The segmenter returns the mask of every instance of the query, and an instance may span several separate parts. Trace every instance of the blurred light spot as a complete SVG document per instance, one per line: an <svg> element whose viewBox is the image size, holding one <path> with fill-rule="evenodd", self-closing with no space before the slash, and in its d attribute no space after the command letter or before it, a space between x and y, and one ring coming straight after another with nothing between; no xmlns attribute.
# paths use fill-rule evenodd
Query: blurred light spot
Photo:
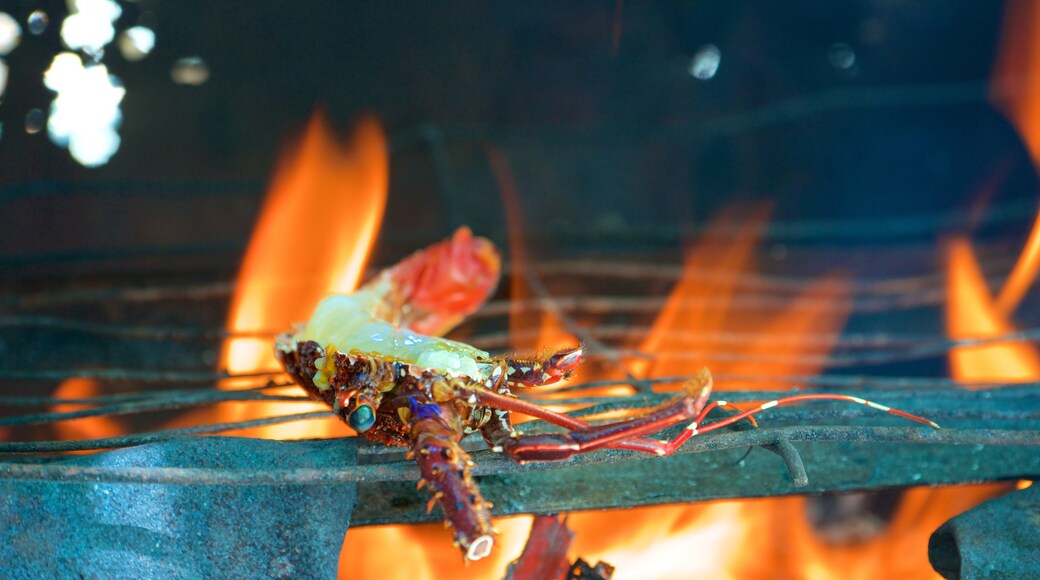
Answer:
<svg viewBox="0 0 1040 580"><path fill-rule="evenodd" d="M119 148L120 140L116 130L121 120L119 105L125 94L125 90L118 78L109 74L106 66L99 64L84 66L78 55L66 52L56 56L44 76L44 85L58 93L51 105L50 116L47 124L49 137L55 144L68 148L71 156L84 166L95 167L105 164Z"/></svg>
<svg viewBox="0 0 1040 580"><path fill-rule="evenodd" d="M68 147L71 156L81 164L87 167L97 167L105 164L117 151L121 143L120 137L113 127L105 127L97 130L75 135L69 141Z"/></svg>
<svg viewBox="0 0 1040 580"><path fill-rule="evenodd" d="M139 61L149 54L153 48L155 43L155 34L151 29L141 26L135 26L122 32L119 38L118 45L121 53L124 58L129 61Z"/></svg>
<svg viewBox="0 0 1040 580"><path fill-rule="evenodd" d="M0 59L0 96L2 96L5 92L9 74L9 67L3 59Z"/></svg>
<svg viewBox="0 0 1040 580"><path fill-rule="evenodd" d="M842 70L849 70L856 64L856 55L852 48L847 43L835 43L829 48L828 57L830 63L835 69Z"/></svg>
<svg viewBox="0 0 1040 580"><path fill-rule="evenodd" d="M78 55L68 52L63 52L55 56L49 68L44 74L44 82L45 86L53 91L58 92L69 89L73 85L83 69L82 61Z"/></svg>
<svg viewBox="0 0 1040 580"><path fill-rule="evenodd" d="M80 49L98 59L103 52L103 47L113 40L115 33L113 23L121 15L122 10L118 3L111 0L74 0L70 7L70 14L64 19L61 31L62 39L66 46L72 49Z"/></svg>
<svg viewBox="0 0 1040 580"><path fill-rule="evenodd" d="M200 85L206 82L209 76L209 70L207 65L201 58L195 57L186 57L175 62L171 70L171 77L175 83L185 85Z"/></svg>
<svg viewBox="0 0 1040 580"><path fill-rule="evenodd" d="M36 134L43 128L46 118L42 110L38 109L32 109L26 114L25 123L25 129L28 134Z"/></svg>
<svg viewBox="0 0 1040 580"><path fill-rule="evenodd" d="M689 74L694 77L701 80L709 80L715 76L719 67L721 59L721 52L714 44L707 44L700 48L691 61L689 68Z"/></svg>
<svg viewBox="0 0 1040 580"><path fill-rule="evenodd" d="M27 23L29 32L34 35L40 35L45 31L49 23L49 18L46 12L39 10L35 10L28 16Z"/></svg>
<svg viewBox="0 0 1040 580"><path fill-rule="evenodd" d="M21 35L21 28L17 21L11 16L4 12L0 12L0 55L5 55L11 52L19 43Z"/></svg>

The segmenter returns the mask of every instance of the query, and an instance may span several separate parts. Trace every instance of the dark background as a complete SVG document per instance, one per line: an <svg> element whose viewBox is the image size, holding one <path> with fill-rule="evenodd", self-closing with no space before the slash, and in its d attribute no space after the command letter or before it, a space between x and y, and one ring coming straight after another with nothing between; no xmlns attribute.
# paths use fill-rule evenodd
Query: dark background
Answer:
<svg viewBox="0 0 1040 580"><path fill-rule="evenodd" d="M0 265L19 276L42 262L69 265L81 258L192 252L236 263L277 156L319 105L344 135L355 117L369 111L383 120L393 144L391 200L383 230L409 244L432 240L461 222L503 240L504 220L498 189L486 159L488 146L505 154L514 170L531 232L585 231L587 242L610 232L648 232L665 245L679 246L684 231L733 201L774 200L776 220L886 220L970 206L989 187L995 203L1033 198L1036 178L1023 146L1006 119L986 101L986 83L993 68L1003 16L1002 2L862 0L708 1L649 4L611 1L552 3L469 2L157 1L124 2L118 31L143 21L157 32L156 49L142 62L126 62L112 44L103 61L126 85L120 149L108 164L95 170L81 167L43 133L26 134L23 119L32 107L46 110L53 96L40 77L60 45L64 1L0 2L20 22L34 8L48 11L51 25L41 37L23 34L22 44L7 57L11 80L0 107ZM202 86L180 86L170 80L170 66L186 55L205 59L211 76ZM691 57L708 42L721 49L721 66L713 80L697 80L687 72ZM845 43L855 52L855 65L841 70L828 59L834 43ZM866 237L870 243L904 243L868 226L842 238ZM922 241L935 240L935 228L914 234Z"/></svg>

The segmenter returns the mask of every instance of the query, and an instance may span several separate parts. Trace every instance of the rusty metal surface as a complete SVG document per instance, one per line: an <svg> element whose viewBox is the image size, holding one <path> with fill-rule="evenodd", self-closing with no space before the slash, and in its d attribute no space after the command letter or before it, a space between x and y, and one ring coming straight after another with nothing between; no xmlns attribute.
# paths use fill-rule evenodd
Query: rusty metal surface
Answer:
<svg viewBox="0 0 1040 580"><path fill-rule="evenodd" d="M335 577L340 550L355 499L356 489L354 482L312 482L244 486L229 484L110 483L102 477L91 481L1 480L0 490L0 576L19 578L56 577L134 577L179 578L222 577ZM158 443L61 460L58 464L77 468L204 468L232 470L272 466L287 468L342 467L356 462L356 447L351 439L293 443L239 438L186 438L174 441Z"/></svg>
<svg viewBox="0 0 1040 580"><path fill-rule="evenodd" d="M936 571L949 579L1008 578L1040 578L1040 487L1034 485L1029 488L988 501L950 520L933 533L929 542L929 560Z"/></svg>

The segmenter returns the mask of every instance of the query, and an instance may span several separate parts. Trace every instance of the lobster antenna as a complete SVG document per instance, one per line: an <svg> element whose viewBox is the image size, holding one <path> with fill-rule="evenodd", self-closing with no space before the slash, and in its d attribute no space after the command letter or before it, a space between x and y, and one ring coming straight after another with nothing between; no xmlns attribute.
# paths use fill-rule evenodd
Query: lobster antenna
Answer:
<svg viewBox="0 0 1040 580"><path fill-rule="evenodd" d="M753 416L761 412L774 407L798 404L804 402L825 400L849 402L866 406L893 415L927 425L936 429L940 429L939 425L933 421L898 409L894 409L865 399L848 395L830 394L803 394L785 397L770 401L722 420L706 425L700 425L696 427L698 433L709 432L730 425L744 419L748 419L754 422ZM717 401L710 404L709 407L730 405L725 401ZM701 416L706 415L707 407Z"/></svg>

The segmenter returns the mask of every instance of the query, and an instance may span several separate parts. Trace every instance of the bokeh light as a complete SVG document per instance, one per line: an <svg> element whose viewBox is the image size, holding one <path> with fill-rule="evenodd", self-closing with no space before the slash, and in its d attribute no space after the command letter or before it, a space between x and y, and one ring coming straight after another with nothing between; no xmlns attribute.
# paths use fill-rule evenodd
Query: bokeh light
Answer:
<svg viewBox="0 0 1040 580"><path fill-rule="evenodd" d="M46 120L46 117L42 110L34 108L27 112L25 119L25 131L29 134L35 134L42 130Z"/></svg>
<svg viewBox="0 0 1040 580"><path fill-rule="evenodd" d="M73 53L65 52L56 56L44 77L45 86L58 94L52 102L47 128L50 139L57 145L67 147L72 157L85 166L94 167L105 164L119 148L120 138L116 131L121 120L120 104L125 94L125 90L118 78L110 74L104 64L93 64L85 66L79 56Z"/></svg>
<svg viewBox="0 0 1040 580"><path fill-rule="evenodd" d="M28 29L31 34L36 35L42 34L46 29L49 23L49 18L46 12L39 10L35 10L27 18Z"/></svg>
<svg viewBox="0 0 1040 580"><path fill-rule="evenodd" d="M701 47L692 59L689 68L689 74L695 78L702 80L710 80L716 75L721 61L721 52L718 47L712 44L708 44Z"/></svg>
<svg viewBox="0 0 1040 580"><path fill-rule="evenodd" d="M70 13L63 21L61 32L61 36L64 43L70 49L82 50L96 59L100 59L103 54L104 47L113 40L115 33L113 24L122 13L122 9L118 3L112 0L74 0L70 6Z"/></svg>
<svg viewBox="0 0 1040 580"><path fill-rule="evenodd" d="M125 59L129 61L138 61L146 57L154 47L155 41L155 33L149 28L142 26L136 26L126 30L121 33L118 41L118 45L120 52Z"/></svg>
<svg viewBox="0 0 1040 580"><path fill-rule="evenodd" d="M0 55L7 55L19 44L21 36L21 28L17 21L9 14L4 12L0 12Z"/></svg>
<svg viewBox="0 0 1040 580"><path fill-rule="evenodd" d="M206 82L209 76L209 69L205 62L199 57L186 57L175 62L171 70L171 77L175 83L185 85L200 85Z"/></svg>

